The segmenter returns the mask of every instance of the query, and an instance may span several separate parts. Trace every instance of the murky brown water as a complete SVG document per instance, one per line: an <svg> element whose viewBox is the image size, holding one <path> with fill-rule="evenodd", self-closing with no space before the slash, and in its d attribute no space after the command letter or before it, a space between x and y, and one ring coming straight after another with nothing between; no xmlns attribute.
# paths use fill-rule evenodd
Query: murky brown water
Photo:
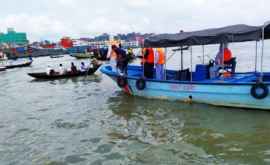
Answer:
<svg viewBox="0 0 270 165"><path fill-rule="evenodd" d="M0 165L68 165L72 164L81 165L148 165L203 164L226 164L230 165L241 164L249 165L258 164L270 164L270 113L263 111L250 111L238 109L221 108L198 104L185 104L178 102L174 102L155 100L148 100L136 97L130 97L122 93L109 78L99 73L95 76L91 76L74 79L50 81L34 81L27 76L27 72L44 70L47 64L56 65L61 62L68 63L73 60L70 56L60 59L40 58L35 60L31 68L15 69L0 73Z"/></svg>

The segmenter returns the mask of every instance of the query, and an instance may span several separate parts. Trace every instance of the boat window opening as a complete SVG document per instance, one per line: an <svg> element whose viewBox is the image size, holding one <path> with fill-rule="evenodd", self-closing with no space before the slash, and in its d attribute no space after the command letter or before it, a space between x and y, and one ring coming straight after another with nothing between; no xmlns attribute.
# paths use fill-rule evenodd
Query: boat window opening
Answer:
<svg viewBox="0 0 270 165"><path fill-rule="evenodd" d="M258 63L257 65L258 61L258 41L256 41L255 48L256 49L255 52L255 73L257 73L257 67Z"/></svg>
<svg viewBox="0 0 270 165"><path fill-rule="evenodd" d="M225 45L226 44L222 43L222 64L221 62L223 71L225 67L224 64L224 57L225 49Z"/></svg>
<svg viewBox="0 0 270 165"><path fill-rule="evenodd" d="M180 66L181 64L181 69L179 70L184 70L184 61L183 57L184 59L183 55L184 57L183 46L181 46L180 50L181 48L181 62Z"/></svg>
<svg viewBox="0 0 270 165"><path fill-rule="evenodd" d="M190 80L192 83L193 79L193 49L191 45L190 47Z"/></svg>
<svg viewBox="0 0 270 165"><path fill-rule="evenodd" d="M202 59L203 57L202 63L205 64L205 47L206 46L202 45L202 57L203 55Z"/></svg>
<svg viewBox="0 0 270 165"><path fill-rule="evenodd" d="M262 28L262 36L261 43L262 41L261 50L262 48L261 53L261 67L260 70L261 68L260 72L261 70L260 82L263 82L263 68L264 54L264 44L265 34L265 30L266 24L264 24L264 26Z"/></svg>
<svg viewBox="0 0 270 165"><path fill-rule="evenodd" d="M164 73L164 78L166 82L167 78L167 58L168 48L165 48L165 61L164 70L165 68L163 75Z"/></svg>

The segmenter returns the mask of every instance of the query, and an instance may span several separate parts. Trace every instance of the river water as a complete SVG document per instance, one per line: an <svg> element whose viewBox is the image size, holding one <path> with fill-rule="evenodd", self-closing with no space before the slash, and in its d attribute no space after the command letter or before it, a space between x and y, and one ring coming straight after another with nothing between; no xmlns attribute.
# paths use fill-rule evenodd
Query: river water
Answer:
<svg viewBox="0 0 270 165"><path fill-rule="evenodd" d="M27 75L28 72L44 70L48 64L55 67L60 63L66 65L72 61L80 62L67 56L59 59L41 58L35 59L32 67L10 70L0 73L0 165L7 165L142 165L187 165L200 164L204 165L213 164L237 165L270 164L270 113L265 111L247 110L215 107L201 104L187 104L183 103L157 100L148 100L143 98L127 96L106 76L98 72L95 76L91 76L72 79L51 81L36 81ZM247 60L248 65L251 60ZM252 69L252 65L247 68Z"/></svg>

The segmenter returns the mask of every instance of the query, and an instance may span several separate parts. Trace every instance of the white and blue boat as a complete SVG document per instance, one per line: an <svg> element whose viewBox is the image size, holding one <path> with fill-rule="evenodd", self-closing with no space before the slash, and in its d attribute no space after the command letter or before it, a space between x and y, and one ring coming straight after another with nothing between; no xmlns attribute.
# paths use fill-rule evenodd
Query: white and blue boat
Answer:
<svg viewBox="0 0 270 165"><path fill-rule="evenodd" d="M128 72L126 76L120 76L120 74L114 71L110 65L103 65L100 72L102 72L114 80L123 91L130 95L139 96L149 98L173 100L174 101L195 102L208 104L218 106L233 107L255 109L270 110L270 95L269 91L270 83L270 73L263 71L264 53L264 39L270 39L270 28L269 23L266 23L262 26L234 25L221 28L209 29L192 32L183 32L175 34L161 34L150 37L145 40L144 47L158 48L181 47L189 46L190 52L191 65L189 70L165 70L166 77L165 80L148 79L144 77L143 67L139 66L128 66ZM209 78L209 66L204 64L197 64L194 70L192 61L193 55L192 50L192 46L205 45L210 45L223 43L246 42L249 41L254 41L256 44L256 49L255 68L254 72L238 73L234 73L229 76L223 76L223 75L213 78ZM261 41L261 48L258 48L257 43ZM260 56L257 52L258 49L261 49ZM260 62L260 66L256 65Z"/></svg>

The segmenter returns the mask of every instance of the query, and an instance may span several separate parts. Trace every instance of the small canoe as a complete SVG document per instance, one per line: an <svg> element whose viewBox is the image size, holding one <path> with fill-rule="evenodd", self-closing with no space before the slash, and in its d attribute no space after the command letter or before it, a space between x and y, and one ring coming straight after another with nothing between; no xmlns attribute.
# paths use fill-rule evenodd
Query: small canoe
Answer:
<svg viewBox="0 0 270 165"><path fill-rule="evenodd" d="M27 67L31 65L33 61L28 61L30 62L19 63L21 64L16 64L6 65L6 69L10 69L22 67Z"/></svg>
<svg viewBox="0 0 270 165"><path fill-rule="evenodd" d="M71 56L76 58L79 59L87 59L88 57L88 59L94 56L93 55L92 53L78 53L76 54L72 54Z"/></svg>
<svg viewBox="0 0 270 165"><path fill-rule="evenodd" d="M65 56L62 55L51 55L50 58L61 58Z"/></svg>
<svg viewBox="0 0 270 165"><path fill-rule="evenodd" d="M60 79L71 78L83 76L92 75L98 70L101 65L98 66L94 68L90 68L87 73L87 71L85 72L71 73L69 72L65 74L61 75L57 73L56 73L52 75L48 75L48 74L44 72L38 73L28 73L28 75L36 79L51 80Z"/></svg>

